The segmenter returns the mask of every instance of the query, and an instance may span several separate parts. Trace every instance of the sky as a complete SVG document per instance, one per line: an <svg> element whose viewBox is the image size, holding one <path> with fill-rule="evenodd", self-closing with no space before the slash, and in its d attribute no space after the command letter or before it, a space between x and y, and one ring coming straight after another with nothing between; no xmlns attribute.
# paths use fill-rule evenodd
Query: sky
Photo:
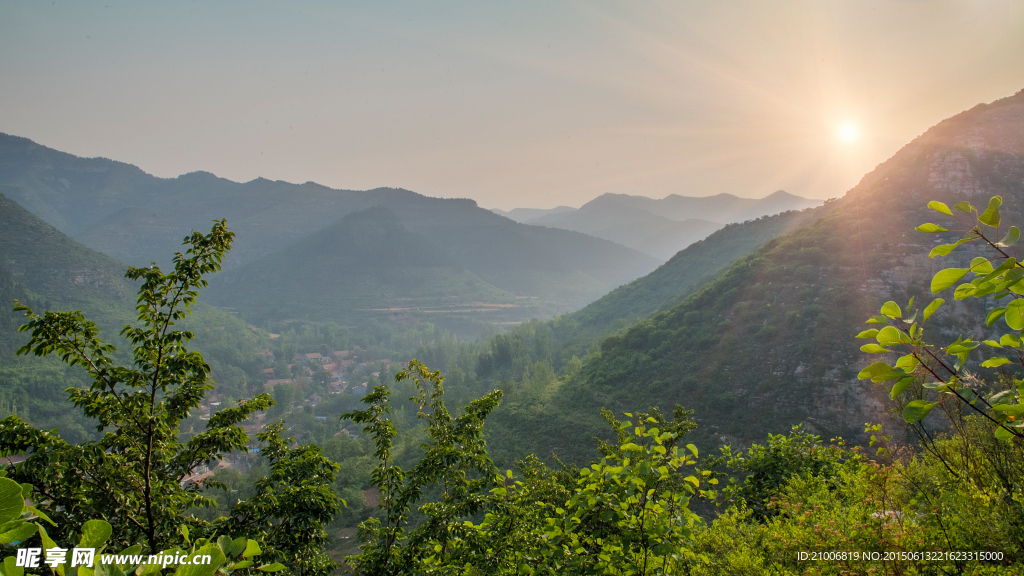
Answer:
<svg viewBox="0 0 1024 576"><path fill-rule="evenodd" d="M974 105L1011 95L1024 87L1024 0L756 0L687 1L345 2L157 2L0 0L0 131L80 156L114 158L165 178L202 169L239 182L258 177L350 189L401 187L431 196L472 198L487 208L578 206L603 193L705 196L724 192L757 199L780 189L815 199L841 196L866 173L932 125Z"/></svg>

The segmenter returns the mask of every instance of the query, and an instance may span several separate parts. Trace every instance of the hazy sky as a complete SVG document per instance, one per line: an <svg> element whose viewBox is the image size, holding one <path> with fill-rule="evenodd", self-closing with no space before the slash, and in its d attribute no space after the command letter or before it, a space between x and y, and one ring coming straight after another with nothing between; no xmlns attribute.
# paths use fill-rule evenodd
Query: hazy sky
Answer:
<svg viewBox="0 0 1024 576"><path fill-rule="evenodd" d="M313 181L339 188L401 187L434 196L475 198L485 208L577 206L602 193L763 196L777 189L817 198L840 196L869 170L933 124L971 106L1013 94L1024 87L1024 0L872 0L609 2L526 2L157 2L0 0L0 129L76 155L113 157L165 178L200 169L243 182L259 176L296 182Z"/></svg>

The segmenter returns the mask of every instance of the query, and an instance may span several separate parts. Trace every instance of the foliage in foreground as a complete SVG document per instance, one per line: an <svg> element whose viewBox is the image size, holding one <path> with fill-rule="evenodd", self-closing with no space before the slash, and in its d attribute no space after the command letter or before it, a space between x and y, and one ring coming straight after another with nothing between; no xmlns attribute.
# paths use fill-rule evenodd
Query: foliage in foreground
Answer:
<svg viewBox="0 0 1024 576"><path fill-rule="evenodd" d="M395 463L391 453L394 427L390 419L390 389L381 385L365 398L370 408L348 415L365 426L376 442L379 464L372 477L381 494L381 516L361 524L362 552L347 559L357 573L379 575L422 573L475 573L498 574L543 573L574 574L680 574L693 556L689 551L693 530L701 521L688 507L708 472L682 473L696 464L697 449L691 444L680 450L676 430L691 428L685 412L677 412L677 421L669 422L659 414L638 414L637 426L608 417L617 434L617 444L604 446L605 458L585 469L550 471L533 457L519 464L520 481L509 471L502 476L488 457L482 435L484 420L502 395L497 391L469 404L454 418L443 402L442 376L414 360L396 379L415 379L419 393L420 416L428 422L423 459L407 472ZM425 494L438 495L417 508L426 519L416 527L410 523L410 510Z"/></svg>
<svg viewBox="0 0 1024 576"><path fill-rule="evenodd" d="M252 499L237 504L231 517L210 522L195 512L217 502L203 493L204 487L190 479L201 465L214 465L228 452L247 449L251 441L240 423L274 404L266 393L213 414L204 431L183 440L180 426L213 387L209 367L200 354L185 348L194 334L173 328L187 316L209 274L217 271L234 238L221 220L207 234L195 233L184 240L188 250L173 257L174 269L165 275L157 266L128 269L127 278L143 281L137 297L138 326L126 325L121 333L133 346L131 366L117 365L114 347L99 338L99 329L78 311L35 314L26 306L18 306L30 320L20 328L32 334L18 354L57 355L70 366L81 365L93 381L89 389L67 388L70 400L95 422L101 439L78 444L67 443L54 431L38 430L13 414L0 422L0 455L27 454L25 461L7 467L7 473L25 488L25 497L38 503L40 517L54 519L49 536L39 527L44 545L76 541L75 527L102 521L106 528L103 543L150 554L166 549L217 547L243 564L253 553L246 536L233 540L222 535L231 527L258 538L269 555L298 575L326 575L337 566L322 550L327 541L324 526L339 511L339 500L330 487L337 469L317 446L289 447L280 425L272 425L259 439L267 443L271 472ZM139 576L153 571L151 567L139 567Z"/></svg>

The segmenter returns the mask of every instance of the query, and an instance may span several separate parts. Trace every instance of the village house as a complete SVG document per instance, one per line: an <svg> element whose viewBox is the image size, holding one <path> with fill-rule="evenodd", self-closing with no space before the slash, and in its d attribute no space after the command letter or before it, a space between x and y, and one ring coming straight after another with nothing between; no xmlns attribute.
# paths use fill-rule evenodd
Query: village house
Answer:
<svg viewBox="0 0 1024 576"><path fill-rule="evenodd" d="M264 385L265 389L274 387L281 384L292 383L292 379L273 379L267 381Z"/></svg>

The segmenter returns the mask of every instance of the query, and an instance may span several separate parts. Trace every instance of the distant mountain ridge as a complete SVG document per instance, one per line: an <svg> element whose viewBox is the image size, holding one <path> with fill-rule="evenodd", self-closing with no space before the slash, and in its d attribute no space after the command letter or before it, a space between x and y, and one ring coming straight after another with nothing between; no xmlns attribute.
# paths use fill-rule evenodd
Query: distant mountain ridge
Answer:
<svg viewBox="0 0 1024 576"><path fill-rule="evenodd" d="M673 194L659 200L640 196L621 194L605 194L609 197L624 205L641 208L674 220L683 220L695 218L708 220L722 224L738 222L791 210L800 210L821 205L821 200L804 198L781 190L759 199L743 198L725 193L703 197L690 197Z"/></svg>
<svg viewBox="0 0 1024 576"><path fill-rule="evenodd" d="M563 205L550 209L516 208L509 211L505 211L498 209L491 209L492 212L511 219L520 223L526 223L530 220L547 215L565 212L574 211L577 209Z"/></svg>
<svg viewBox="0 0 1024 576"><path fill-rule="evenodd" d="M707 236L724 225L793 210L799 210L820 205L821 201L799 197L780 190L762 199L741 198L730 194L722 194L706 197L686 197L673 194L660 200L641 196L608 193L595 198L577 210L565 207L548 210L517 209L509 212L493 211L529 224L571 230L610 240L662 259L668 259L687 246Z"/></svg>
<svg viewBox="0 0 1024 576"><path fill-rule="evenodd" d="M0 135L0 192L91 248L133 265L143 265L155 260L164 265L190 229L207 230L212 219L227 218L229 228L237 234L235 246L223 265L227 271L282 251L307 237L340 221L344 216L379 205L390 210L409 231L422 235L467 271L498 290L542 301L545 315L566 312L582 306L614 288L652 271L661 260L606 240L568 231L523 225L478 207L473 200L430 198L407 190L386 188L363 191L337 190L309 182L301 185L261 179L239 184L202 171L171 178L156 178L131 165L110 160L78 158L15 136ZM521 309L524 321L542 309Z"/></svg>

